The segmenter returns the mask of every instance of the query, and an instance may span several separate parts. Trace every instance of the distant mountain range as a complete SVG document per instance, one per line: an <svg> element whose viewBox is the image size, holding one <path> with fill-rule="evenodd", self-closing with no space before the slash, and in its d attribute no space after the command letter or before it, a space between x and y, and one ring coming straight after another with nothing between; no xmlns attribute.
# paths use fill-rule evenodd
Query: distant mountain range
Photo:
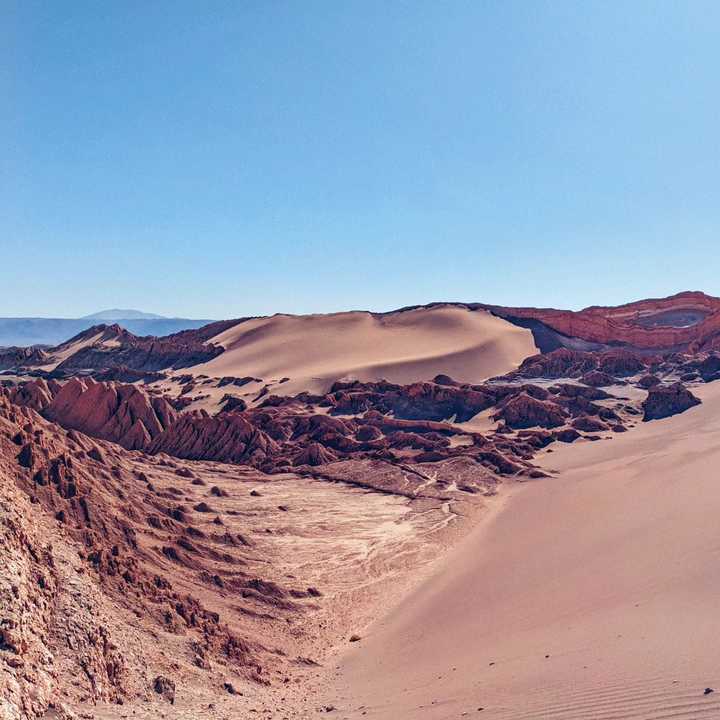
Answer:
<svg viewBox="0 0 720 720"><path fill-rule="evenodd" d="M117 323L134 334L141 336L162 336L188 329L196 329L213 321L205 319L169 318L137 310L125 309L109 309L76 319L60 318L39 318L35 317L17 318L0 318L0 347L40 345L56 345L100 322L108 322Z"/></svg>

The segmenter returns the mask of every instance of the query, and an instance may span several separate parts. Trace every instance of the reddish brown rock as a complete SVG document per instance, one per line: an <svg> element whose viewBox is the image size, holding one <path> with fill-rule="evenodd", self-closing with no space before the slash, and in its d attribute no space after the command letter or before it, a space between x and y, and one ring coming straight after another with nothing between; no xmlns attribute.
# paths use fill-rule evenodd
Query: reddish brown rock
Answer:
<svg viewBox="0 0 720 720"><path fill-rule="evenodd" d="M633 375L644 370L651 363L650 359L625 350L605 350L598 352L579 351L562 348L544 354L533 355L522 362L517 372L509 375L524 378L582 378L592 380L583 384L598 386L598 382L605 384L613 384L614 377L623 377Z"/></svg>
<svg viewBox="0 0 720 720"><path fill-rule="evenodd" d="M580 382L588 386L601 388L610 386L618 383L619 381L615 378L607 373L596 370L593 370L583 375L579 378Z"/></svg>
<svg viewBox="0 0 720 720"><path fill-rule="evenodd" d="M305 448L296 456L294 464L299 465L319 466L337 460L337 456L331 451L316 442L310 444Z"/></svg>
<svg viewBox="0 0 720 720"><path fill-rule="evenodd" d="M47 354L41 349L37 347L4 347L0 348L0 371L15 368L31 367L40 365L47 361Z"/></svg>
<svg viewBox="0 0 720 720"><path fill-rule="evenodd" d="M278 447L274 440L264 432L253 425L241 414L229 413L211 417L203 412L182 415L170 426L155 438L147 450L151 453L166 453L180 458L195 459L207 459L261 465L277 451Z"/></svg>
<svg viewBox="0 0 720 720"><path fill-rule="evenodd" d="M608 425L596 418L585 416L574 419L572 423L572 427L583 432L599 432L608 429Z"/></svg>
<svg viewBox="0 0 720 720"><path fill-rule="evenodd" d="M661 349L686 348L692 352L717 347L720 340L720 298L712 297L700 292L685 292L666 298L644 300L615 307L590 307L577 312L561 310L530 308L511 308L496 306L483 306L501 317L537 321L565 336L603 345L622 344L641 349Z"/></svg>
<svg viewBox="0 0 720 720"><path fill-rule="evenodd" d="M495 420L503 420L507 426L514 428L525 428L537 426L548 428L558 427L565 423L566 417L561 407L550 401L537 400L524 392L512 397L502 405L499 411L493 416Z"/></svg>
<svg viewBox="0 0 720 720"><path fill-rule="evenodd" d="M688 390L681 382L666 386L662 385L651 388L646 399L643 403L644 421L666 418L683 412L701 403L699 399Z"/></svg>
<svg viewBox="0 0 720 720"><path fill-rule="evenodd" d="M200 329L186 331L163 337L138 337L116 324L93 326L48 352L51 357L56 354L63 355L74 346L78 348L62 361L56 369L57 374L71 373L81 370L109 370L115 368L124 368L124 372L131 371L146 371L155 372L167 369L178 369L209 361L224 351L222 347L206 343L210 338L227 327L229 323L215 323ZM231 325L240 321L228 321Z"/></svg>
<svg viewBox="0 0 720 720"><path fill-rule="evenodd" d="M81 379L73 378L63 384L52 381L48 384L42 379L29 382L12 392L13 401L30 407L42 413L47 419L57 422L66 428L79 430L94 437L117 442L128 449L146 449L152 440L176 419L176 412L165 399L157 397L151 398L134 385L97 382L90 378Z"/></svg>

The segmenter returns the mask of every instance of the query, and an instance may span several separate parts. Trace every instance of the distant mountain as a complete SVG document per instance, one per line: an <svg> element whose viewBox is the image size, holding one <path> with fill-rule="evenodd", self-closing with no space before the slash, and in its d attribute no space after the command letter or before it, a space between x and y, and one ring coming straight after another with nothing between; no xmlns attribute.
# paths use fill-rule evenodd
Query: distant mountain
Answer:
<svg viewBox="0 0 720 720"><path fill-rule="evenodd" d="M111 318L100 313L83 318L75 319L53 318L0 318L0 347L41 345L54 346L63 342L94 325L104 321L113 321L137 336L162 336L186 330L196 329L213 321L208 319L165 318L154 316L135 318ZM123 310L114 310L109 312L132 312Z"/></svg>
<svg viewBox="0 0 720 720"><path fill-rule="evenodd" d="M138 320L142 319L151 320L170 319L164 316L132 309L120 309L114 308L83 316L81 320L101 320L105 321L132 320Z"/></svg>

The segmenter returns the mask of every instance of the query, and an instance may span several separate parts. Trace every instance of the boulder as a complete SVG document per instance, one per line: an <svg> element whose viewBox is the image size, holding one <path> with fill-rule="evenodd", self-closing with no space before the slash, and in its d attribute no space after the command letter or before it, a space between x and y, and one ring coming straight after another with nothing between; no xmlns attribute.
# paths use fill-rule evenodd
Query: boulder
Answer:
<svg viewBox="0 0 720 720"><path fill-rule="evenodd" d="M700 399L693 395L682 383L678 382L667 386L656 386L650 389L647 397L643 404L644 416L642 421L647 421L665 418L681 413L701 403Z"/></svg>

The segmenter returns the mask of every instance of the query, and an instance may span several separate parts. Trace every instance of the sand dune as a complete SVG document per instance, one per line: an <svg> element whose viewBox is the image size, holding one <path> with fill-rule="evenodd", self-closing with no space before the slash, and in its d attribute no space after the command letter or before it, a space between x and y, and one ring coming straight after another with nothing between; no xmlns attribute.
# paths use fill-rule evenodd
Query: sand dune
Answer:
<svg viewBox="0 0 720 720"><path fill-rule="evenodd" d="M720 461L720 385L699 388L704 404L680 416L647 424L614 440L567 448L546 456L545 466L561 471L557 477L518 487L495 517L477 529L443 561L443 566L385 619L367 630L365 639L349 646L330 695L345 717L434 719L466 717L529 719L720 718L720 613L716 610L720 587L720 488L717 471Z"/></svg>
<svg viewBox="0 0 720 720"><path fill-rule="evenodd" d="M304 390L324 392L335 380L346 378L365 380L385 379L403 383L429 379L442 372L462 381L478 382L491 376L508 372L536 349L530 332L486 312L448 306L378 315L365 312L351 312L328 315L295 316L281 315L247 321L235 326L210 340L226 348L226 352L208 363L194 367L192 372L218 376L254 376L275 382L286 377L291 379L274 391L290 394Z"/></svg>

